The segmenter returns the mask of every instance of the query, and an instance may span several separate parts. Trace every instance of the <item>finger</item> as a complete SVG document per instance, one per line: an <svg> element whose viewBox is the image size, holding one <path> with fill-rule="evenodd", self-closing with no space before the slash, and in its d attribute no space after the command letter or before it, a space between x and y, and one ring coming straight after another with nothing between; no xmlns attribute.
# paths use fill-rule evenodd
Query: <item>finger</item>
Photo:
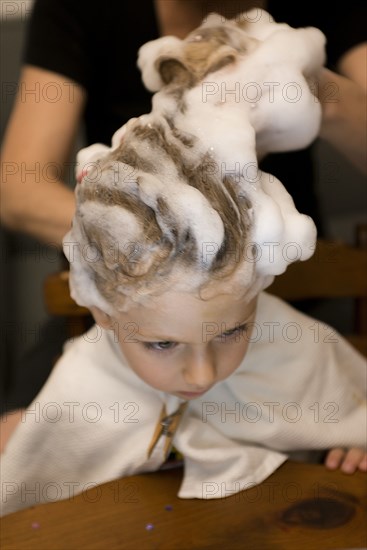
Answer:
<svg viewBox="0 0 367 550"><path fill-rule="evenodd" d="M359 470L364 471L362 472L367 472L367 453L365 452L364 451L364 455L358 466Z"/></svg>
<svg viewBox="0 0 367 550"><path fill-rule="evenodd" d="M329 469L334 470L340 467L346 454L344 449L342 448L333 448L335 449L331 449L327 455L325 462L325 466Z"/></svg>
<svg viewBox="0 0 367 550"><path fill-rule="evenodd" d="M363 459L365 452L361 449L357 448L353 448L348 450L342 463L341 468L342 472L350 474L355 472L359 466L359 465Z"/></svg>

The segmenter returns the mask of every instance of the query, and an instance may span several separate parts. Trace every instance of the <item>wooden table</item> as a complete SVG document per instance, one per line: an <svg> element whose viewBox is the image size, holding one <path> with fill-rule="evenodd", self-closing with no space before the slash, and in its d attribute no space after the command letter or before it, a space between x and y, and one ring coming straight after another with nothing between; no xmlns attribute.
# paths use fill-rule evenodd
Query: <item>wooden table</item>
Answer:
<svg viewBox="0 0 367 550"><path fill-rule="evenodd" d="M350 475L327 471L324 466L287 462L262 484L227 498L210 500L183 500L176 497L182 474L180 468L126 478L99 486L69 500L37 506L3 517L1 531L1 550L30 550L137 549L220 549L273 550L284 549L299 550L361 548L367 545L366 511L367 497L367 475L360 473Z"/></svg>

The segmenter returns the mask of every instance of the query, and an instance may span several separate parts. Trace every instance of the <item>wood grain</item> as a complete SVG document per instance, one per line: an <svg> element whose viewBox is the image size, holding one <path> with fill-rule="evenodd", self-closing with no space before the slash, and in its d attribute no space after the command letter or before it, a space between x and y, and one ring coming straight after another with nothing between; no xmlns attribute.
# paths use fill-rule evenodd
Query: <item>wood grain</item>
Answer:
<svg viewBox="0 0 367 550"><path fill-rule="evenodd" d="M1 550L71 550L164 549L168 550L199 549L298 550L356 548L365 547L367 538L366 517L367 491L367 476L359 472L353 475L327 471L323 465L316 465L287 462L262 484L226 498L207 500L192 499L186 500L176 497L183 471L179 468L126 478L99 486L69 500L38 506L9 515L2 519ZM224 488L212 486L211 490L224 495Z"/></svg>

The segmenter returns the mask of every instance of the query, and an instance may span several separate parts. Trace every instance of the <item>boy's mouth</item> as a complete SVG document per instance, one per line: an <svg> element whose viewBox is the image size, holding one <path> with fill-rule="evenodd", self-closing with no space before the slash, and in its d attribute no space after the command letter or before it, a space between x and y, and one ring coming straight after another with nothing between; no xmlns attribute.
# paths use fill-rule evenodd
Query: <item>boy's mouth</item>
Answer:
<svg viewBox="0 0 367 550"><path fill-rule="evenodd" d="M205 393L210 389L208 387L208 389L198 392L186 392L184 391L176 392L180 395L186 398L190 399L202 396Z"/></svg>

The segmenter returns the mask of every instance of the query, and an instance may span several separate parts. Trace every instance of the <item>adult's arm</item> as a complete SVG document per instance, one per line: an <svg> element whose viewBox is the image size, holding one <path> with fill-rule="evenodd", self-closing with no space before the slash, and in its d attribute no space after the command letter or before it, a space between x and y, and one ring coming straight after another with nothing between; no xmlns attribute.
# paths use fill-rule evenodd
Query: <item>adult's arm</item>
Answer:
<svg viewBox="0 0 367 550"><path fill-rule="evenodd" d="M366 158L367 144L366 140L367 128L366 112L367 102L367 44L363 43L347 51L340 59L337 67L340 74L324 69L319 82L319 96L323 106L323 117L320 137L326 140L348 159L351 163L361 171L367 174L367 165Z"/></svg>
<svg viewBox="0 0 367 550"><path fill-rule="evenodd" d="M78 129L85 103L86 95L83 87L56 73L29 65L23 68L19 83L19 90L3 143L2 156L3 165L1 187L2 202L1 217L4 225L11 229L27 233L43 241L61 246L62 238L69 228L74 211L74 194L63 182L66 173L74 168L70 165L70 156Z"/></svg>

